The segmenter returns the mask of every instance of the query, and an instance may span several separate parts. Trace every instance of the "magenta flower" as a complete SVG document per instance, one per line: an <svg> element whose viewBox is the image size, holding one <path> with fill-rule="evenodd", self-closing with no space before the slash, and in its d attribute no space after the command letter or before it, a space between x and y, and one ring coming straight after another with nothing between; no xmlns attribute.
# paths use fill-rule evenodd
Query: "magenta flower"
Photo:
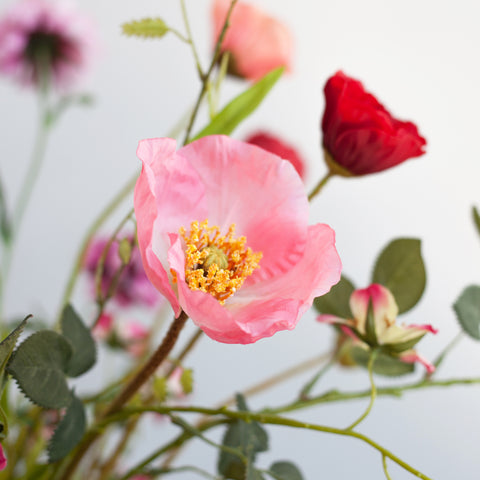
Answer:
<svg viewBox="0 0 480 480"><path fill-rule="evenodd" d="M239 1L235 6L230 18L230 24L223 41L221 52L230 52L229 72L250 80L258 80L272 70L278 67L283 66L290 71L293 57L293 37L290 31L284 24L268 15L252 4ZM224 24L231 2L227 0L214 0L212 12L214 37L216 43Z"/></svg>
<svg viewBox="0 0 480 480"><path fill-rule="evenodd" d="M45 81L51 82L57 88L68 89L89 63L94 52L94 32L92 26L87 18L61 3L42 0L23 0L8 10L0 20L0 72L11 77L23 85L32 85L39 88Z"/></svg>
<svg viewBox="0 0 480 480"><path fill-rule="evenodd" d="M7 460L4 454L3 448L1 444L0 445L0 471L5 469L7 465Z"/></svg>
<svg viewBox="0 0 480 480"><path fill-rule="evenodd" d="M149 281L143 268L139 250L135 245L131 253L131 257L129 262L121 274L115 293L114 298L120 306L127 306L140 305L148 307L153 307L157 305L161 299L161 297ZM122 262L118 253L118 242L113 242L107 253L104 264L101 288L103 295L106 295L116 274L122 266ZM97 267L103 252L108 242L107 238L98 238L93 241L88 250L85 261L85 268L89 275L93 284Z"/></svg>
<svg viewBox="0 0 480 480"><path fill-rule="evenodd" d="M361 343L376 348L380 348L383 352L396 357L406 363L420 362L431 374L436 368L413 349L417 342L428 332L436 334L437 330L430 325L401 325L397 324L398 307L392 294L386 287L378 284L372 284L367 288L354 291L350 298L350 307L354 319L345 319L327 314L317 316L318 321L340 326L343 332ZM374 328L372 332L367 332L367 317L370 303L372 307Z"/></svg>
<svg viewBox="0 0 480 480"><path fill-rule="evenodd" d="M290 163L258 147L223 136L212 136L202 138L176 151L176 141L167 138L142 140L136 153L143 162L142 172L137 182L134 197L140 251L147 275L154 285L170 302L177 317L183 310L209 337L224 343L251 343L285 329L293 329L302 315L311 305L314 298L326 293L340 279L341 263L335 247L333 230L325 224L308 225L308 203L301 180Z"/></svg>

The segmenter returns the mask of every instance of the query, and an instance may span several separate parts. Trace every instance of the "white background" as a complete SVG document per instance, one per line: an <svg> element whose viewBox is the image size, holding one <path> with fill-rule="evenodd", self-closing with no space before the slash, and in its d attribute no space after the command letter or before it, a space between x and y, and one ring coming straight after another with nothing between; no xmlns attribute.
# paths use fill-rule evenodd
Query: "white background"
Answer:
<svg viewBox="0 0 480 480"><path fill-rule="evenodd" d="M393 0L341 0L326 2L263 0L257 4L288 23L296 39L294 72L283 79L256 113L234 134L238 139L260 127L271 130L297 146L309 162L307 192L326 171L321 159L319 123L324 104L322 90L325 80L339 68L362 81L396 116L415 121L428 142L426 155L383 173L359 179L333 179L312 205L311 222L328 222L335 230L345 273L360 287L367 286L374 257L394 236L420 237L429 281L421 303L404 319L416 323L432 323L441 331L436 337L426 338L419 345L420 352L432 360L459 331L451 305L466 285L480 282L480 243L471 220L471 205L480 205L478 152L480 96L478 5L475 1ZM81 237L98 211L140 166L134 152L139 139L165 135L192 103L200 90L189 49L171 34L160 41L144 41L121 36L121 22L157 15L182 30L178 1L147 1L125 2L84 0L81 7L96 20L103 46L84 88L96 96L94 108L69 110L52 136L45 165L34 193L15 256L7 300L7 313L22 316L28 313L51 320L57 310L63 288ZM382 398L359 429L435 480L479 478L480 387L472 386L407 393L402 400ZM186 363L195 369L196 385L192 403L208 406L239 390L330 347L332 331L314 321L314 313L306 314L294 332L283 332L250 346L222 345L204 337ZM379 453L357 440L270 426L272 452L259 457L259 466L267 467L274 459L290 459L301 465L306 479L384 479ZM27 167L36 121L35 95L0 79L0 170L11 204ZM480 344L465 338L438 373L439 378L480 375ZM342 404L320 406L292 416L321 424L344 427L365 409L365 400ZM187 2L202 61L206 66L211 48L210 1L192 0ZM316 392L335 387L351 391L369 386L365 371L334 369L324 379ZM139 459L167 440L171 432L164 423L157 423L134 442L129 460ZM249 401L253 409L291 401L309 374ZM178 465L193 464L214 472L216 450L197 441L178 460ZM83 286L78 287L74 305L86 315L91 314ZM223 101L246 87L242 82L229 80L223 90ZM100 367L82 382L85 389L106 377ZM393 480L414 478L390 463ZM120 217L130 208L131 200L120 209ZM174 478L194 478L192 473ZM1 8L12 3L1 0ZM180 338L187 339L190 328Z"/></svg>

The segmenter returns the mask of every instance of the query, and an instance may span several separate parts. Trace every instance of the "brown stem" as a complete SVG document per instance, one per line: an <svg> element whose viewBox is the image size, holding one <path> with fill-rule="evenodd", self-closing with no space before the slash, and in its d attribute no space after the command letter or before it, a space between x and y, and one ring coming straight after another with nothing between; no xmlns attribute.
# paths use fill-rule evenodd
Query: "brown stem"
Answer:
<svg viewBox="0 0 480 480"><path fill-rule="evenodd" d="M188 315L182 311L179 316L174 320L161 344L141 370L136 374L119 395L110 405L102 415L100 419L101 420L119 411L134 395L158 368L167 357L177 340L181 330L188 319ZM68 480L74 472L85 454L102 432L98 430L91 430L80 444L71 460L67 465L60 479L63 480Z"/></svg>

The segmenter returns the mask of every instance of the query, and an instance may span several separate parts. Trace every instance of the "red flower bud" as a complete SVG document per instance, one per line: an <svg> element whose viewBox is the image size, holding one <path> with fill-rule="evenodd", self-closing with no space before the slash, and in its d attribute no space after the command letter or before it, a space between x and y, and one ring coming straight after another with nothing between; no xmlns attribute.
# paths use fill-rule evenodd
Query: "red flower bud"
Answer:
<svg viewBox="0 0 480 480"><path fill-rule="evenodd" d="M344 176L355 176L378 172L395 166L410 158L419 156L425 153L424 148L426 141L419 133L417 128L413 123L399 120L393 117L376 98L365 90L361 82L347 76L339 71L327 81L324 90L326 101L326 106L321 125L323 133L323 144L327 164L332 172Z"/></svg>

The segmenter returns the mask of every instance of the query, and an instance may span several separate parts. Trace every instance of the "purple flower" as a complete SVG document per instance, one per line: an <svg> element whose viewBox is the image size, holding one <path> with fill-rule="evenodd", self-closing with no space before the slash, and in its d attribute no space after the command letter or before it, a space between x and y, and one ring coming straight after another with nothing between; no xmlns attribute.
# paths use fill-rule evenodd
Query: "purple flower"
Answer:
<svg viewBox="0 0 480 480"><path fill-rule="evenodd" d="M64 4L42 0L23 0L6 11L0 21L0 72L11 77L23 85L39 87L46 81L61 89L68 89L89 63L94 52L95 42L94 30L88 19Z"/></svg>
<svg viewBox="0 0 480 480"><path fill-rule="evenodd" d="M156 306L162 297L149 281L145 273L138 248L136 245L132 248L130 259L128 263L121 274L115 291L114 298L120 306L131 306L138 305L150 307ZM105 258L101 285L102 295L106 295L114 278L122 266L122 261L119 255L117 242L113 242L110 247ZM93 284L98 263L108 242L107 238L98 238L93 241L88 249L84 265L85 269L88 272Z"/></svg>

